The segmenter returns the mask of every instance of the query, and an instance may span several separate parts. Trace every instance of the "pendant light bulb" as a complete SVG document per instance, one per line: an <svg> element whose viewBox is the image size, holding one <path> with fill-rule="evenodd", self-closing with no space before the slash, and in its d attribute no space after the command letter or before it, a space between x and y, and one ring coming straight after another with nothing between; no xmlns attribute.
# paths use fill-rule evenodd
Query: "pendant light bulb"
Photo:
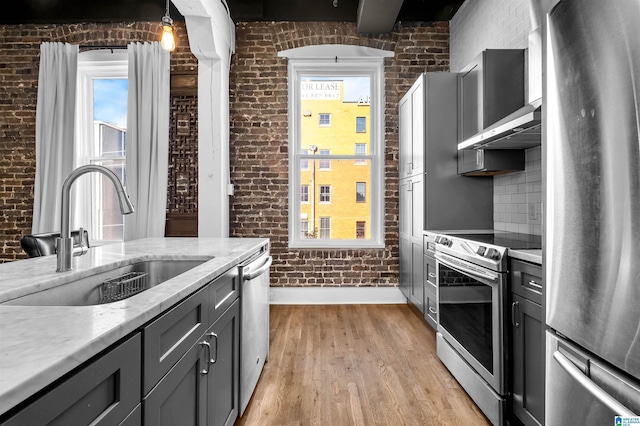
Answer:
<svg viewBox="0 0 640 426"><path fill-rule="evenodd" d="M169 0L167 0L166 5L166 12L162 19L162 27L161 44L162 48L170 52L175 51L176 43L173 25L173 21L169 13Z"/></svg>

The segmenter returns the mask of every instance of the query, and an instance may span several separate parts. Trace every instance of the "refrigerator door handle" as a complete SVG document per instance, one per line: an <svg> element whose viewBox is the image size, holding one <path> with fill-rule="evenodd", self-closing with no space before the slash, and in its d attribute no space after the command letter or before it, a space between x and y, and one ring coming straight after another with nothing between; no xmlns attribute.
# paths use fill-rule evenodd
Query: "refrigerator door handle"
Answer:
<svg viewBox="0 0 640 426"><path fill-rule="evenodd" d="M637 415L620 403L607 393L595 383L568 359L565 355L558 351L554 351L553 357L558 364L577 382L586 390L619 416L634 417Z"/></svg>

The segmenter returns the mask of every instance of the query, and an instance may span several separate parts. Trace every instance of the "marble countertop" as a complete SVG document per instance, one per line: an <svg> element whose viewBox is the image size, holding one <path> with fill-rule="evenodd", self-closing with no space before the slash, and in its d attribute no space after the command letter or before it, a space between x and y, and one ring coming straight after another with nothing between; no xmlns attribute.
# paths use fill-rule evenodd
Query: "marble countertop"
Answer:
<svg viewBox="0 0 640 426"><path fill-rule="evenodd" d="M0 415L135 330L210 281L246 259L264 245L268 243L268 239L248 238L150 238L90 248L86 255L73 258L73 271L56 273L56 256L47 256L0 264ZM5 305L1 303L18 297L138 261L157 260L208 260L202 264L157 286L122 301L92 306L29 306Z"/></svg>
<svg viewBox="0 0 640 426"><path fill-rule="evenodd" d="M508 256L517 259L526 261L540 265L542 265L542 249L508 249Z"/></svg>

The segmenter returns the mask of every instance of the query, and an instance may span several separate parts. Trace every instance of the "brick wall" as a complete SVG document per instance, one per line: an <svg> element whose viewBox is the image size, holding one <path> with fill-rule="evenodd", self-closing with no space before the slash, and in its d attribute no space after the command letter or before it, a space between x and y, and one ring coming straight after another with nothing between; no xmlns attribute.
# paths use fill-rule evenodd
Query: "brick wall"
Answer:
<svg viewBox="0 0 640 426"><path fill-rule="evenodd" d="M47 41L76 43L84 46L107 45L123 46L132 41L157 41L159 33L159 22L138 22L134 23L45 25L0 25L0 263L25 257L19 246L19 238L31 231L35 166L35 119L40 43ZM179 38L178 48L171 56L171 72L189 72L197 69L197 61L190 52L184 23L176 22L176 32Z"/></svg>
<svg viewBox="0 0 640 426"><path fill-rule="evenodd" d="M237 48L232 60L230 84L231 90L231 166L236 192L231 201L231 237L270 237L275 261L272 271L272 285L289 286L316 285L396 285L398 281L398 258L397 103L419 74L425 71L447 71L449 67L449 27L447 22L418 24L402 24L388 35L366 36L357 34L354 23L238 23L237 28ZM386 120L385 127L385 248L376 250L289 250L287 241L288 205L287 62L275 55L279 50L320 43L336 43L360 45L395 51L395 57L385 61ZM33 200L35 113L39 56L39 44L43 41L62 41L87 45L103 44L123 45L132 40L141 41L156 40L157 23L135 23L131 24L105 24L0 26L0 101L3 107L0 113L0 262L23 258L18 242L20 236L30 232ZM197 61L188 51L185 27L178 22L179 45L171 60L172 73L196 71ZM193 198L195 190L185 190L176 180L176 191ZM183 100L175 102L176 113L183 113Z"/></svg>
<svg viewBox="0 0 640 426"><path fill-rule="evenodd" d="M237 23L236 52L232 59L230 82L230 139L231 177L236 189L231 201L230 230L233 237L267 237L271 239L274 264L271 274L271 286L375 286L398 285L398 126L397 103L422 71L449 71L449 22L397 26L391 34L372 36L357 35L355 23L302 23L288 22L284 23ZM276 56L278 51L303 46L328 43L366 46L394 51L396 57L385 60L385 216L385 249L316 250L288 248L288 109L287 60Z"/></svg>

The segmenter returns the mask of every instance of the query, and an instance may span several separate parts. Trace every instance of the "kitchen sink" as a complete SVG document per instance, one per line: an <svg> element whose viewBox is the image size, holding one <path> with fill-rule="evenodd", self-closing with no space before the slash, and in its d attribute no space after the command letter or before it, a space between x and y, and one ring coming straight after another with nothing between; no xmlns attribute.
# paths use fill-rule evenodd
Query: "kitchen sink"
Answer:
<svg viewBox="0 0 640 426"><path fill-rule="evenodd" d="M125 299L169 280L209 260L155 260L141 261L66 283L4 302L3 304L10 305L35 306L85 306L103 304Z"/></svg>

